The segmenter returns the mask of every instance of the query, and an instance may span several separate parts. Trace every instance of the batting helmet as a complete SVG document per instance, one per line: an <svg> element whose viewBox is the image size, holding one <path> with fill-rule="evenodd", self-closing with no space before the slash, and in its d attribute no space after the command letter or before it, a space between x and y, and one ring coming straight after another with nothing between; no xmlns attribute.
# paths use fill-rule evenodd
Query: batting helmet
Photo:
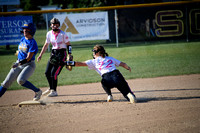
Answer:
<svg viewBox="0 0 200 133"><path fill-rule="evenodd" d="M36 28L34 24L32 23L24 23L24 26L23 24L22 29L29 29L31 31L29 32L33 37L36 31Z"/></svg>
<svg viewBox="0 0 200 133"><path fill-rule="evenodd" d="M50 22L52 24L59 24L60 26L60 22L57 18L53 18Z"/></svg>

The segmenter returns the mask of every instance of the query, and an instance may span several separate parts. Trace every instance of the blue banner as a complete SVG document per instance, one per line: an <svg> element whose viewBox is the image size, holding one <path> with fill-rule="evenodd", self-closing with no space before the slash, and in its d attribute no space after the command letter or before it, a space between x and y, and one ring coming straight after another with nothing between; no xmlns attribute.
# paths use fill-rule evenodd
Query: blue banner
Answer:
<svg viewBox="0 0 200 133"><path fill-rule="evenodd" d="M17 45L19 43L22 36L21 32L20 34L21 28L25 22L26 23L33 22L32 17L33 16L17 16L15 17L0 17L0 45Z"/></svg>

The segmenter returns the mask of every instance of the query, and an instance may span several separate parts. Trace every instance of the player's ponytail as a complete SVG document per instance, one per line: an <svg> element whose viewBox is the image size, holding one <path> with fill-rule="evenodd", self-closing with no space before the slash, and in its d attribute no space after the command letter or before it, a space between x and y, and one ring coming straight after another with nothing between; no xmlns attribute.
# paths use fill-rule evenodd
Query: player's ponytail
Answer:
<svg viewBox="0 0 200 133"><path fill-rule="evenodd" d="M94 46L94 48L96 51L97 54L99 51L100 55L101 56L104 58L106 57L104 56L109 56L108 53L107 54L103 46L99 45L95 45L97 46Z"/></svg>

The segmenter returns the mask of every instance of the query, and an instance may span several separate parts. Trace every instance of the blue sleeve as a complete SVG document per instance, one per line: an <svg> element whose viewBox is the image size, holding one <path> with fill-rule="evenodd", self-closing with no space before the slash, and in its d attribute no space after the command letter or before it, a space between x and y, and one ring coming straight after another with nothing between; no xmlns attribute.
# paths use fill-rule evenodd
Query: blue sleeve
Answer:
<svg viewBox="0 0 200 133"><path fill-rule="evenodd" d="M30 42L30 46L28 52L34 52L36 54L38 52L38 48L37 43L34 39Z"/></svg>

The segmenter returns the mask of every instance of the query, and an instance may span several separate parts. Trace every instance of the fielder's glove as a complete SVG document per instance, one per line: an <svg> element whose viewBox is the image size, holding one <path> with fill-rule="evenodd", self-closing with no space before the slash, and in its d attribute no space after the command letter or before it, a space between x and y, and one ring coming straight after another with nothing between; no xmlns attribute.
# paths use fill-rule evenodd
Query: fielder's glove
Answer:
<svg viewBox="0 0 200 133"><path fill-rule="evenodd" d="M54 55L53 54L50 58L50 60L49 60L51 64L55 65L64 66L64 64L65 66L64 61L61 60L60 56Z"/></svg>
<svg viewBox="0 0 200 133"><path fill-rule="evenodd" d="M75 63L77 62L73 61L67 61L65 62L66 66L75 66Z"/></svg>
<svg viewBox="0 0 200 133"><path fill-rule="evenodd" d="M67 70L72 71L72 65L69 64L70 61L73 61L73 56L72 55L68 55L66 62L66 68Z"/></svg>

